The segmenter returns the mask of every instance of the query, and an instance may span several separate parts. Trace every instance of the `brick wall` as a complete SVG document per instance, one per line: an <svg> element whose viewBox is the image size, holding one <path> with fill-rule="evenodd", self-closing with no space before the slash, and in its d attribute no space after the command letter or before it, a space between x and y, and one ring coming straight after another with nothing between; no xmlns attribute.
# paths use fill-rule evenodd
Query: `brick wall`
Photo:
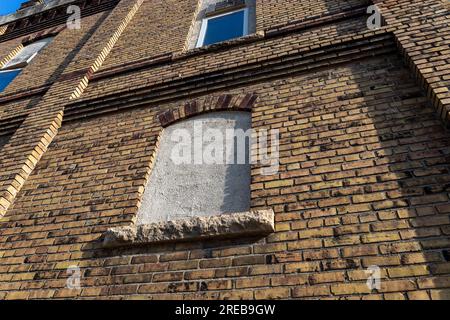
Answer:
<svg viewBox="0 0 450 320"><path fill-rule="evenodd" d="M277 25L289 23L297 20L301 20L334 12L340 12L355 7L367 5L371 2L368 0L309 0L303 1L289 0L285 1L269 0L257 1L257 29L260 30Z"/></svg>
<svg viewBox="0 0 450 320"><path fill-rule="evenodd" d="M446 120L448 89L448 24L442 1L428 1L422 6L407 0L377 1L387 25L376 32L365 29L366 14L335 15L340 11L365 4L361 1L288 1L281 7L278 1L258 1L258 36L205 49L180 54L192 16L175 25L171 19L162 20L169 31L150 41L152 31L161 30L158 21L144 22L148 14L167 13L169 8L146 0L130 18L135 1L123 1L109 14L88 17L92 27L101 21L78 51L66 53L74 43L59 35L48 51L69 61L45 96L13 97L21 87L19 77L0 106L0 120L30 114L0 156L0 187L18 187L0 222L0 299L34 298L251 299L450 299L450 205L450 138ZM136 215L162 127L155 116L194 99L211 99L222 94L257 94L258 99L252 113L253 128L280 129L280 171L272 176L261 176L256 165L252 171L252 209L273 208L276 231L266 237L247 237L218 241L186 242L107 249L102 246L102 236L109 227L130 225ZM54 122L45 148L22 177L8 180L15 167L5 172L6 156L29 151L23 140L31 135L38 137L57 113L61 121ZM373 264L381 267L381 290L368 290L365 269ZM81 290L66 289L67 267L75 265L81 268ZM24 71L24 77L39 74L38 67L43 67L44 56ZM104 68L83 78L87 68L100 61ZM189 12L195 4L186 0L178 5ZM33 86L48 80L49 71L45 70ZM75 99L68 98L76 87L81 88ZM163 46L168 33L175 41ZM169 52L163 59L151 57ZM48 118L38 123L39 114ZM129 16L123 28L118 26Z"/></svg>
<svg viewBox="0 0 450 320"><path fill-rule="evenodd" d="M191 23L194 18L194 14L198 0L180 1L174 0L168 1L145 1L142 7L114 48L109 58L102 67L106 68L114 65L118 65L146 57L157 56L163 54L182 50L187 37ZM136 50L136 42L139 42L139 50Z"/></svg>

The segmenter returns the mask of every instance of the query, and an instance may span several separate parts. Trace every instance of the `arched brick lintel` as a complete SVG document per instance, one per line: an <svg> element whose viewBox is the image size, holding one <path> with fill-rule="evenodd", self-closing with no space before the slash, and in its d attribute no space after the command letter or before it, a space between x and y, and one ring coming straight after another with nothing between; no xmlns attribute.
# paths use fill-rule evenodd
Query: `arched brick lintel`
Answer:
<svg viewBox="0 0 450 320"><path fill-rule="evenodd" d="M174 123L206 112L230 110L251 111L258 97L255 93L248 93L246 94L237 94L239 95L226 94L218 96L208 97L204 99L192 100L178 107L163 112L157 115L156 117L162 127L167 127Z"/></svg>

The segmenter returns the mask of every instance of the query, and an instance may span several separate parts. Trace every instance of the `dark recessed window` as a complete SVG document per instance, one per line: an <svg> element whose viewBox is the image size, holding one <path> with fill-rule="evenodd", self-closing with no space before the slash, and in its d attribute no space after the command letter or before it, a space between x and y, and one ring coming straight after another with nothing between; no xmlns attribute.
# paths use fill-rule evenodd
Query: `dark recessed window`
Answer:
<svg viewBox="0 0 450 320"><path fill-rule="evenodd" d="M197 47L205 46L244 36L248 34L248 8L243 9L223 14L205 18L203 20L199 38L198 40Z"/></svg>

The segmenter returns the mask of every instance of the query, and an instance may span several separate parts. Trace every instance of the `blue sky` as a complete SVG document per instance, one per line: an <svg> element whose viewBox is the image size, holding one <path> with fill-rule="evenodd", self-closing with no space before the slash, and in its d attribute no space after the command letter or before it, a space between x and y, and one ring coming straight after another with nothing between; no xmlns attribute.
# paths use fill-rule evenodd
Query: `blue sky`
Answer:
<svg viewBox="0 0 450 320"><path fill-rule="evenodd" d="M0 15L3 15L15 12L20 6L21 3L27 1L25 0L0 0Z"/></svg>

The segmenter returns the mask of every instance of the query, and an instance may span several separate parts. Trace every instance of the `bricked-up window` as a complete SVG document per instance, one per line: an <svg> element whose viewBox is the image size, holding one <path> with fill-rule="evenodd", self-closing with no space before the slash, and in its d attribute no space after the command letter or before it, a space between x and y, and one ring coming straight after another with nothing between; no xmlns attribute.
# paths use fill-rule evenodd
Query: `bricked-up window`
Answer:
<svg viewBox="0 0 450 320"><path fill-rule="evenodd" d="M138 215L138 224L147 224L155 222L161 222L231 213L245 212L250 210L250 188L251 178L249 152L251 121L250 112L216 112L204 114L175 123L164 129L160 139L159 147L149 181L144 192L143 200ZM242 150L246 154L239 154Z"/></svg>
<svg viewBox="0 0 450 320"><path fill-rule="evenodd" d="M43 39L38 40L29 44L24 47L10 60L0 69L0 93L19 75L23 68L27 66L41 50L45 47L52 41L53 37L48 37Z"/></svg>

